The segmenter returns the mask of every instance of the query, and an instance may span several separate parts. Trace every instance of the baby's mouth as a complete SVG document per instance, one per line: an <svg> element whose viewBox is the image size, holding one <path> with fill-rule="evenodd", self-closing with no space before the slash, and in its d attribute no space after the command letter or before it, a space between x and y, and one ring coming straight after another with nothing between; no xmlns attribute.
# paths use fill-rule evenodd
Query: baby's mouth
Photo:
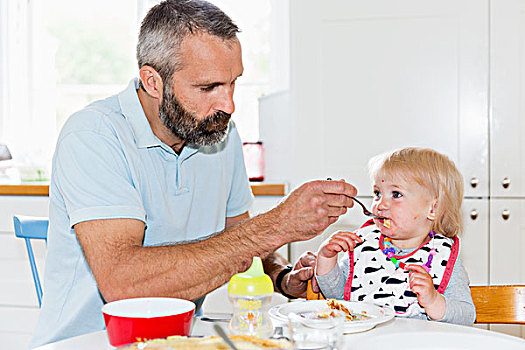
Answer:
<svg viewBox="0 0 525 350"><path fill-rule="evenodd" d="M391 228L392 224L392 220L390 218L382 217L384 218L380 218L379 220L383 226L385 226L387 228Z"/></svg>

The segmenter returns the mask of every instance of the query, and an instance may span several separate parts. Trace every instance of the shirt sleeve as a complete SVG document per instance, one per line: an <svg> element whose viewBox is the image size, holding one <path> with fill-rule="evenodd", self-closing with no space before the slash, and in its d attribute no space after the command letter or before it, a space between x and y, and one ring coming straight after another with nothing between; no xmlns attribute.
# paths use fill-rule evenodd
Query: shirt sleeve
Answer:
<svg viewBox="0 0 525 350"><path fill-rule="evenodd" d="M458 258L454 266L454 267L450 281L443 295L446 301L446 309L445 316L439 321L444 322L471 326L474 322L476 317L475 307L473 303L469 286L469 280L468 275L459 257Z"/></svg>
<svg viewBox="0 0 525 350"><path fill-rule="evenodd" d="M334 267L328 274L321 276L316 274L316 278L323 295L327 298L343 299L345 286L349 268L349 260L348 255L346 252L345 255Z"/></svg>
<svg viewBox="0 0 525 350"><path fill-rule="evenodd" d="M248 211L252 205L254 199L249 182L245 166L241 140L234 123L232 121L231 124L232 130L230 136L234 149L234 170L230 194L227 201L226 217L232 217L240 215Z"/></svg>
<svg viewBox="0 0 525 350"><path fill-rule="evenodd" d="M54 159L54 180L64 200L65 206L69 216L71 226L83 221L114 218L130 218L145 221L145 213L140 196L134 186L125 157L116 137L114 139L92 130L83 130L70 133L62 137L57 144Z"/></svg>

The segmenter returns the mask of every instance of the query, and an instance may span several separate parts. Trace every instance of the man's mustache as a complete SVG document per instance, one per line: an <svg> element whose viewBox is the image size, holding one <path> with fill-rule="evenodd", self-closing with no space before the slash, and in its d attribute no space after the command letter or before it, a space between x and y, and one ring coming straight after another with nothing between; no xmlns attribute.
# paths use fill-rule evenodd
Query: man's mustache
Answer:
<svg viewBox="0 0 525 350"><path fill-rule="evenodd" d="M224 127L222 128L226 128L232 115L222 111L217 111L211 116L205 119L201 122L202 127L209 131L213 131L217 130L218 125Z"/></svg>

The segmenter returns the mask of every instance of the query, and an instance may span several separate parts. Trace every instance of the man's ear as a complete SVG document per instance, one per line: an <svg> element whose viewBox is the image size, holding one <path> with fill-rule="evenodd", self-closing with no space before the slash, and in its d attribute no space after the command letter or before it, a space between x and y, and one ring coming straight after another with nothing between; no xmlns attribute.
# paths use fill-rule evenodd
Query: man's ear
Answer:
<svg viewBox="0 0 525 350"><path fill-rule="evenodd" d="M428 219L431 221L433 221L436 219L436 215L438 203L437 199L433 201L428 213L427 218Z"/></svg>
<svg viewBox="0 0 525 350"><path fill-rule="evenodd" d="M148 95L154 98L158 99L162 99L163 83L162 79L155 69L150 66L145 65L140 69L139 73L140 79L144 88Z"/></svg>

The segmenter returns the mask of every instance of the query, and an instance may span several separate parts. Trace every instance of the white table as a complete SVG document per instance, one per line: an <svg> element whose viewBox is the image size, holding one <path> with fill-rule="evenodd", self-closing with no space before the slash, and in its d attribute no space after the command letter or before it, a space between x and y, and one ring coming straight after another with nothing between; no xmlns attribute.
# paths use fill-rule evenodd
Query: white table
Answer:
<svg viewBox="0 0 525 350"><path fill-rule="evenodd" d="M482 349L511 350L515 349L525 350L525 340L515 337L476 328L429 321L400 318L396 318L386 323L377 325L374 329L359 333L348 334L344 335L345 349L351 350L401 349L405 350L418 349ZM60 350L71 349L78 350L111 349L105 331L99 331L39 347L38 350ZM212 323L197 319L192 330L192 335L213 335ZM219 322L226 328L227 322Z"/></svg>

